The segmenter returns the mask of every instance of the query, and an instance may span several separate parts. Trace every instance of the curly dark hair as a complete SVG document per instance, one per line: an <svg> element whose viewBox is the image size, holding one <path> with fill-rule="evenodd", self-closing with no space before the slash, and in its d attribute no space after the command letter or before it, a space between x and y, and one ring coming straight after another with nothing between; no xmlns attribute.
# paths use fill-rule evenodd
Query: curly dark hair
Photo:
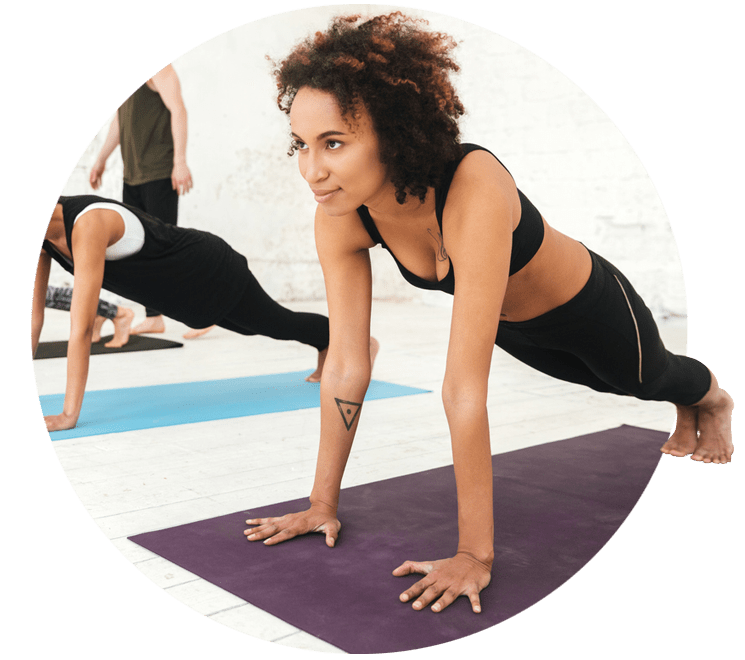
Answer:
<svg viewBox="0 0 745 660"><path fill-rule="evenodd" d="M424 201L428 188L438 184L448 163L461 157L458 121L465 111L449 78L449 73L460 71L450 54L456 43L449 35L430 31L421 27L427 20L410 18L399 12L363 20L358 15L336 17L326 32L319 32L301 42L283 61L273 62L278 91L277 102L280 109L288 115L298 89L305 86L334 94L343 117L354 118L356 108L361 101L370 115L380 144L380 160L389 168L398 203L404 204L408 193Z"/></svg>

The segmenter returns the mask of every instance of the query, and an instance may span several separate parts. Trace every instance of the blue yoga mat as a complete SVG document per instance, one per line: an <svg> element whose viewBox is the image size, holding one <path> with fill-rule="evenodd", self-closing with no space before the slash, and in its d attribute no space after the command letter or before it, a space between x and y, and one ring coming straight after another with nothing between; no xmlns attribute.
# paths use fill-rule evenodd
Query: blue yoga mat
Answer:
<svg viewBox="0 0 745 660"><path fill-rule="evenodd" d="M86 392L78 424L73 430L50 432L52 441L64 439L199 422L318 407L320 403L320 384L303 381L312 371L286 373L218 380L92 391ZM372 380L365 401L404 396L428 392L427 390ZM44 415L57 414L62 410L64 394L39 396Z"/></svg>

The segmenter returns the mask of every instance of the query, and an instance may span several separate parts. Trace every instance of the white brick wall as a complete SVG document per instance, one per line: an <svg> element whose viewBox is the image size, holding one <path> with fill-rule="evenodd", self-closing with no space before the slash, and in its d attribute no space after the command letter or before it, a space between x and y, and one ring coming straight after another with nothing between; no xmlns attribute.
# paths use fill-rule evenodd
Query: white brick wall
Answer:
<svg viewBox="0 0 745 660"><path fill-rule="evenodd" d="M492 150L511 171L518 184L553 226L576 238L616 263L632 280L657 316L685 315L685 295L676 247L663 209L650 179L628 143L599 107L559 71L522 47L485 29L440 15L422 13L435 29L447 31L458 40L457 59L463 68L456 81L468 113L463 122L464 140L476 142ZM270 294L281 300L320 299L325 293L315 250L312 225L314 204L292 161L285 154L289 140L287 120L274 104L274 86L265 56L282 57L296 41L312 30L323 29L337 9L325 7L292 12L239 27L197 47L175 61L189 115L188 158L196 188L180 201L180 224L206 229L221 236L247 257L254 272ZM418 300L434 304L449 304L448 296L418 291L403 281L389 256L374 249L375 297ZM108 129L104 125L83 155L65 187L64 194L89 193L88 172ZM118 150L109 160L101 194L120 199L121 163ZM56 269L52 281L68 281L67 275ZM386 7L367 5L355 9L382 12Z"/></svg>

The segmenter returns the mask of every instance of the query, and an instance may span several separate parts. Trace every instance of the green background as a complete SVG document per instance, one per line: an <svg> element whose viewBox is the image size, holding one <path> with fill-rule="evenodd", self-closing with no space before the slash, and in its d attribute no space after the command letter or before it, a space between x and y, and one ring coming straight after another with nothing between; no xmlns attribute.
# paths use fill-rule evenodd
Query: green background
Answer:
<svg viewBox="0 0 745 660"><path fill-rule="evenodd" d="M178 55L217 34L267 13L247 3L225 0L198 2L135 1L114 3L72 1L52 7L32 4L3 9L3 233L2 279L4 283L3 364L3 438L5 647L16 658L64 652L79 658L140 656L223 657L252 652L278 657L306 655L246 637L204 619L165 595L127 563L100 533L79 504L55 458L38 408L29 352L29 312L35 264L45 223L65 179L89 140L132 89ZM428 3L420 6L455 15L498 32L527 47L567 74L603 107L634 146L656 184L674 228L685 272L690 318L690 354L706 362L737 401L741 383L742 352L737 339L742 280L741 272L742 108L736 88L742 85L740 34L732 2L647 2ZM685 459L664 458L638 508L606 548L578 575L556 593L518 617L476 636L418 653L431 659L456 653L491 652L522 658L564 655L576 658L674 656L681 658L729 656L743 578L738 555L742 510L735 500L738 466L702 466ZM295 3L273 2L272 13L296 7Z"/></svg>

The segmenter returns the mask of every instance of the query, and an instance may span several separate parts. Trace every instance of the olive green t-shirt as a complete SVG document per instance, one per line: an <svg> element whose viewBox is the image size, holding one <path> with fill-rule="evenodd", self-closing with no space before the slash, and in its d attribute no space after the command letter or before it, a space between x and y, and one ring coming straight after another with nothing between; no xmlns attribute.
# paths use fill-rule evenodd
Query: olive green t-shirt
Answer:
<svg viewBox="0 0 745 660"><path fill-rule="evenodd" d="M118 111L121 153L124 167L123 181L130 185L138 185L156 180L170 178L172 173L174 152L171 125L171 114L163 102L159 94L144 84L122 104Z"/></svg>

